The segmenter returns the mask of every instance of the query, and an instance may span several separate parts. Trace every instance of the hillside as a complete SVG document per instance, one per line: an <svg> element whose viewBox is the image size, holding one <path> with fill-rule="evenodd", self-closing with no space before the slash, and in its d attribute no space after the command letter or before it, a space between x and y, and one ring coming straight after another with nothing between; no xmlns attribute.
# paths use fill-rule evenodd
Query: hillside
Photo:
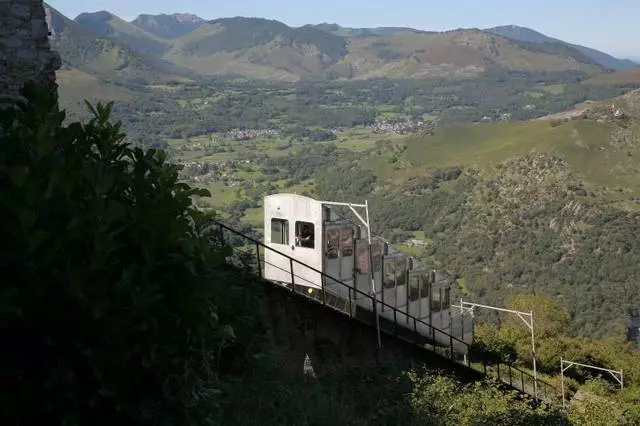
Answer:
<svg viewBox="0 0 640 426"><path fill-rule="evenodd" d="M349 45L349 55L334 68L347 66L358 78L385 77L399 77L404 76L417 78L458 75L463 76L475 76L493 67L515 70L552 71L577 70L594 74L600 72L600 68L596 65L580 62L574 58L561 56L521 46L502 37L490 35L477 30L458 30L441 33L400 33L386 37L372 37L353 39Z"/></svg>
<svg viewBox="0 0 640 426"><path fill-rule="evenodd" d="M626 59L619 59L598 50L583 46L569 43L550 37L531 29L512 25L507 26L502 26L486 29L485 31L515 40L539 44L555 44L559 43L578 51L605 68L615 70L624 70L638 66L633 61Z"/></svg>
<svg viewBox="0 0 640 426"><path fill-rule="evenodd" d="M100 78L138 84L153 82L187 81L192 72L174 64L141 53L126 44L120 43L109 37L101 37L86 27L79 24L62 15L55 9L45 4L45 8L51 19L51 42L52 48L60 53L65 68L77 69Z"/></svg>
<svg viewBox="0 0 640 426"><path fill-rule="evenodd" d="M130 23L151 35L164 39L173 39L187 34L195 30L206 21L193 14L183 14L177 13L172 15L164 14L155 15L145 14L140 15Z"/></svg>
<svg viewBox="0 0 640 426"><path fill-rule="evenodd" d="M577 70L592 74L600 73L602 69L592 63L582 62L574 57L547 52L475 30L461 30L442 33L427 33L411 31L399 32L384 36L360 35L354 38L343 37L311 26L292 28L280 22L254 18L232 18L213 21L201 26L195 31L175 40L174 46L165 57L173 62L185 65L205 75L236 74L254 78L267 78L294 81L311 78L366 78L385 77L426 78L447 76L475 76L492 67L502 67L507 69L545 71Z"/></svg>
<svg viewBox="0 0 640 426"><path fill-rule="evenodd" d="M375 228L397 242L418 235L426 241L426 248L411 251L458 277L458 296L500 305L509 294L540 292L560 299L572 314L572 334L582 336L624 338L630 315L636 315L639 307L640 257L637 236L640 231L640 91L634 91L613 100L591 103L579 119L443 126L430 135L380 143L356 156L340 155L344 160L330 172L320 169L315 176L319 198L337 198L343 201L369 199Z"/></svg>
<svg viewBox="0 0 640 426"><path fill-rule="evenodd" d="M635 67L627 70L610 73L605 73L597 75L585 81L585 83L592 84L640 84L640 67Z"/></svg>

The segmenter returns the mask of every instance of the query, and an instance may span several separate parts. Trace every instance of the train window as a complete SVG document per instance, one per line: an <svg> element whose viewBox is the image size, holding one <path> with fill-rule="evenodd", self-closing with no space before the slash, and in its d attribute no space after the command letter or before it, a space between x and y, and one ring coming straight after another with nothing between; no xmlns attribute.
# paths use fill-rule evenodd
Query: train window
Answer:
<svg viewBox="0 0 640 426"><path fill-rule="evenodd" d="M295 226L295 230L296 246L308 248L315 248L314 231L314 224L309 222L296 221Z"/></svg>
<svg viewBox="0 0 640 426"><path fill-rule="evenodd" d="M384 277L383 284L384 288L389 289L393 288L395 285L395 258L384 258Z"/></svg>
<svg viewBox="0 0 640 426"><path fill-rule="evenodd" d="M407 269L407 263L406 259L402 257L398 257L396 264L396 286L402 286L406 285Z"/></svg>
<svg viewBox="0 0 640 426"><path fill-rule="evenodd" d="M345 227L341 229L341 243L342 257L346 257L353 256L353 229L351 228Z"/></svg>
<svg viewBox="0 0 640 426"><path fill-rule="evenodd" d="M420 288L420 298L429 299L429 286L428 275L424 275L422 278Z"/></svg>
<svg viewBox="0 0 640 426"><path fill-rule="evenodd" d="M382 247L380 243L375 241L372 245L373 267L373 271L378 273L381 269L382 263Z"/></svg>
<svg viewBox="0 0 640 426"><path fill-rule="evenodd" d="M328 259L334 259L338 257L339 241L339 229L335 228L330 228L332 229L327 230L327 248L326 255Z"/></svg>
<svg viewBox="0 0 640 426"><path fill-rule="evenodd" d="M419 292L421 281L419 276L417 275L411 275L409 278L409 300L412 301L417 301L419 298Z"/></svg>
<svg viewBox="0 0 640 426"><path fill-rule="evenodd" d="M441 309L444 310L448 309L450 306L450 289L451 288L447 287L443 289L443 297L441 305Z"/></svg>
<svg viewBox="0 0 640 426"><path fill-rule="evenodd" d="M288 220L272 218L271 223L271 243L277 244L288 245L289 243L289 225Z"/></svg>
<svg viewBox="0 0 640 426"><path fill-rule="evenodd" d="M441 305L441 288L439 287L432 287L431 307L431 311L434 312L438 312L442 310Z"/></svg>
<svg viewBox="0 0 640 426"><path fill-rule="evenodd" d="M360 274L365 274L369 272L369 251L367 245L363 242L357 245L358 269Z"/></svg>

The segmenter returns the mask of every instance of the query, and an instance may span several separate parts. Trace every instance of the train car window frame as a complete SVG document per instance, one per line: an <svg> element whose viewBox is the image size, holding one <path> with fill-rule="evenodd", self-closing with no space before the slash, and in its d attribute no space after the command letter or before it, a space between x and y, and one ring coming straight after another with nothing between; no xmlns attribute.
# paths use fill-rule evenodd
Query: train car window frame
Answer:
<svg viewBox="0 0 640 426"><path fill-rule="evenodd" d="M430 288L430 283L427 275L423 275L421 278L420 286L419 291L419 298L421 299L425 299L429 300L431 299Z"/></svg>
<svg viewBox="0 0 640 426"><path fill-rule="evenodd" d="M417 302L420 298L420 287L421 289L423 278L416 274L409 276L409 295L408 297L410 302Z"/></svg>
<svg viewBox="0 0 640 426"><path fill-rule="evenodd" d="M435 313L443 311L442 310L442 291L441 287L439 287L433 286L432 289L431 300L430 302L431 312Z"/></svg>
<svg viewBox="0 0 640 426"><path fill-rule="evenodd" d="M383 276L382 283L383 289L389 290L395 288L396 284L396 259L392 257L383 257ZM387 265L392 265L394 271L390 271L390 268L387 267ZM392 280L388 280L389 277ZM390 272L392 273L389 275Z"/></svg>
<svg viewBox="0 0 640 426"><path fill-rule="evenodd" d="M441 309L444 310L449 309L451 305L451 299L450 301L451 293L451 288L449 287L445 287L443 293L442 291Z"/></svg>
<svg viewBox="0 0 640 426"><path fill-rule="evenodd" d="M274 244L285 245L289 246L289 221L285 219L275 218L271 218L271 228L270 243ZM274 239L274 235L278 236L280 237Z"/></svg>
<svg viewBox="0 0 640 426"><path fill-rule="evenodd" d="M357 244L357 249L358 269L359 273L364 274L369 274L369 262L370 264L369 255L369 250L368 245L363 243L361 244Z"/></svg>
<svg viewBox="0 0 640 426"><path fill-rule="evenodd" d="M396 287L406 286L407 282L407 272L408 270L407 259L403 257L396 258L395 271L395 277Z"/></svg>
<svg viewBox="0 0 640 426"><path fill-rule="evenodd" d="M296 247L315 249L315 227L312 222L300 221L296 221L295 224ZM309 237L308 241L303 239ZM305 231L310 232L308 235Z"/></svg>
<svg viewBox="0 0 640 426"><path fill-rule="evenodd" d="M353 244L354 242L354 233L352 228L348 227L343 227L340 231L340 239L341 257L349 257L353 256L354 252ZM349 237L345 238L346 234Z"/></svg>
<svg viewBox="0 0 640 426"><path fill-rule="evenodd" d="M327 238L326 241L326 255L327 259L335 259L339 257L340 233L340 228L331 228L326 231Z"/></svg>
<svg viewBox="0 0 640 426"><path fill-rule="evenodd" d="M373 270L374 273L380 272L382 267L382 246L379 242L375 241L377 242L372 242L371 248L372 252Z"/></svg>

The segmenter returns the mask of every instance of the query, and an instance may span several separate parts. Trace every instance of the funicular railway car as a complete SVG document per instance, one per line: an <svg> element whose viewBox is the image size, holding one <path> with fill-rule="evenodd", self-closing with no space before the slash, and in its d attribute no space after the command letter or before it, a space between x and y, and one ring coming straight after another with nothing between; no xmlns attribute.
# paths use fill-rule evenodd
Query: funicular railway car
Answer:
<svg viewBox="0 0 640 426"><path fill-rule="evenodd" d="M265 245L273 250L266 250L264 256L264 278L287 285L294 282L296 286L306 288L312 293L324 287L325 291L344 301L354 303L364 309L373 310L372 301L367 295L375 295L377 301L382 302L377 310L381 317L396 321L410 329L415 329L425 336L444 345L450 345L450 338L442 333L434 333L433 327L469 344L473 341L473 321L472 317L451 306L451 280L443 274L424 268L413 258L396 250L381 238L370 234L367 208L365 220L352 206L367 207L359 205L321 201L295 194L274 194L264 197L264 215ZM337 216L331 208L336 205L342 205L350 208L360 223L346 220ZM465 345L455 344L457 351L466 352ZM414 317L422 321L416 324L412 321Z"/></svg>

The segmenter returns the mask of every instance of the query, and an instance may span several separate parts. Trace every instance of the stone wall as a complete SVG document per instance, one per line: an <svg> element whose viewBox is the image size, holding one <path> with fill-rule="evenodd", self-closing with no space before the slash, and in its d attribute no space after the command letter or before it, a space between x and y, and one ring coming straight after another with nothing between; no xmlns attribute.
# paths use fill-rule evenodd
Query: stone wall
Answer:
<svg viewBox="0 0 640 426"><path fill-rule="evenodd" d="M385 334L382 335L382 349L378 349L375 329L369 325L355 321L343 314L295 295L288 290L265 281L265 315L274 345L281 350L286 363L292 373L302 375L304 371L305 359L308 355L315 375L319 378L336 370L366 367L375 369L392 365L408 368L419 368L423 366L435 371L440 370L447 371L463 382L470 382L483 379L482 374L441 357L427 350L422 349L412 344Z"/></svg>
<svg viewBox="0 0 640 426"><path fill-rule="evenodd" d="M57 86L55 82L55 71L61 67L61 61L59 55L51 50L48 37L48 29L43 0L0 0L0 103L8 104L19 97L19 91L26 82L33 81L49 85L57 94Z"/></svg>

